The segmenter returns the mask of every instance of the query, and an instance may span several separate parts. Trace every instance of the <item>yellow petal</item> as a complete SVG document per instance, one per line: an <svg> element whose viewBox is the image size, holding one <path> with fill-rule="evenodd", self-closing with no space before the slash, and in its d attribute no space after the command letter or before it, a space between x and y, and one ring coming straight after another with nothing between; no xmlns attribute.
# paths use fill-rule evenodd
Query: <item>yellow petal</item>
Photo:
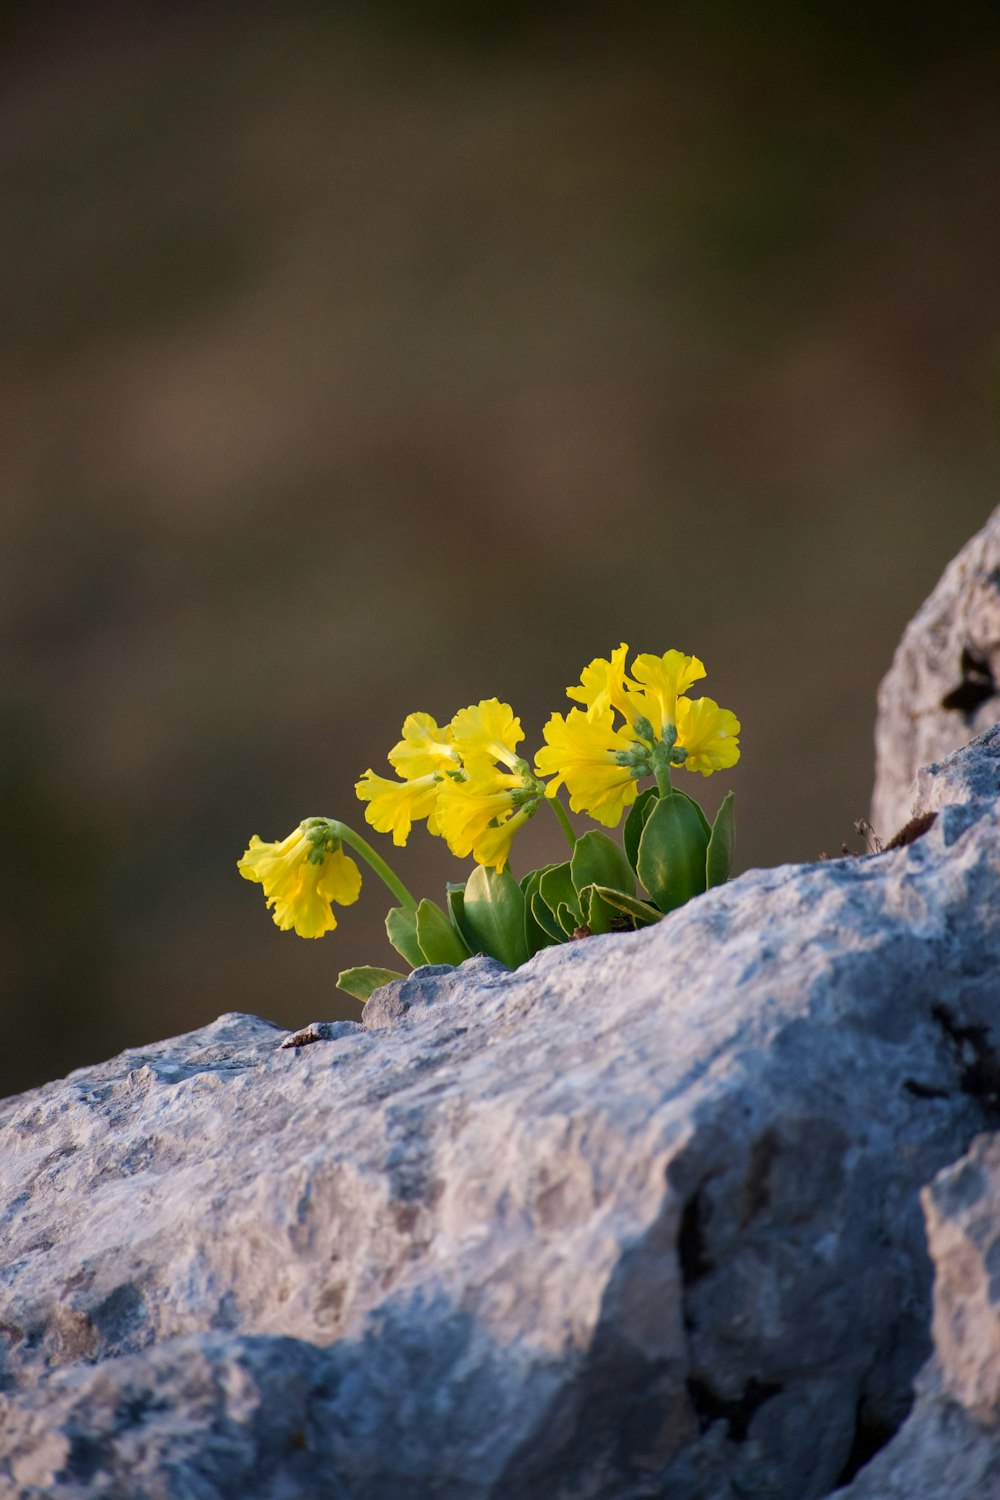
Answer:
<svg viewBox="0 0 1000 1500"><path fill-rule="evenodd" d="M316 938L337 927L331 904L334 900L346 905L356 900L361 886L360 872L355 862L341 851L326 852L321 863L309 859L314 847L301 826L283 840L268 844L255 835L237 866L242 876L263 885L266 901L276 924L282 930L295 930L301 937Z"/></svg>
<svg viewBox="0 0 1000 1500"><path fill-rule="evenodd" d="M364 810L366 819L378 832L391 833L396 847L405 845L414 820L429 817L433 814L441 782L435 772L410 780L398 782L377 775L369 769L355 785L356 796L369 804Z"/></svg>
<svg viewBox="0 0 1000 1500"><path fill-rule="evenodd" d="M342 849L326 854L322 866L318 868L320 873L316 885L317 893L327 901L347 906L356 902L360 893L362 882L361 872L356 862Z"/></svg>
<svg viewBox="0 0 1000 1500"><path fill-rule="evenodd" d="M542 731L547 744L537 753L535 763L540 776L553 775L557 779L546 788L549 795L560 782L564 782L570 794L570 807L573 812L585 812L607 827L617 826L625 807L635 800L637 784L630 767L617 764L617 753L632 748L636 742L626 729L614 729L612 708L596 706L590 710L571 709L567 716L554 713Z"/></svg>
<svg viewBox="0 0 1000 1500"><path fill-rule="evenodd" d="M677 698L692 684L706 675L704 666L698 658L671 649L659 657L649 654L639 654L633 663L632 673L640 690L630 696L634 714L637 710L650 721L658 738L667 726L676 723Z"/></svg>
<svg viewBox="0 0 1000 1500"><path fill-rule="evenodd" d="M488 761L471 762L472 773L467 781L455 781L447 778L442 784L435 811L438 830L456 856L463 858L471 854L491 822L507 817L514 808L513 791L521 785L520 778L499 771Z"/></svg>
<svg viewBox="0 0 1000 1500"><path fill-rule="evenodd" d="M498 761L513 769L517 763L516 747L524 737L520 722L509 705L493 698L468 707L456 713L450 725L451 741L464 762L473 757Z"/></svg>
<svg viewBox="0 0 1000 1500"><path fill-rule="evenodd" d="M507 817L498 827L487 827L477 840L472 851L474 859L480 864L501 871L508 861L511 843L515 835L533 813L534 808L527 805Z"/></svg>
<svg viewBox="0 0 1000 1500"><path fill-rule="evenodd" d="M707 776L717 770L729 768L738 761L740 754L739 742L740 722L732 712L721 708L711 699L704 697L696 700L682 699L677 702L677 744L688 752L684 768Z"/></svg>
<svg viewBox="0 0 1000 1500"><path fill-rule="evenodd" d="M402 738L388 754L388 760L397 774L407 780L421 778L433 772L442 772L457 765L458 757L450 742L450 733L447 727L439 727L431 714L415 713L407 717L402 727Z"/></svg>
<svg viewBox="0 0 1000 1500"><path fill-rule="evenodd" d="M630 712L626 687L627 682L625 665L629 647L623 642L611 655L610 659L596 658L582 671L580 684L576 687L567 689L567 697L592 709L599 698L606 696L607 702L628 718Z"/></svg>

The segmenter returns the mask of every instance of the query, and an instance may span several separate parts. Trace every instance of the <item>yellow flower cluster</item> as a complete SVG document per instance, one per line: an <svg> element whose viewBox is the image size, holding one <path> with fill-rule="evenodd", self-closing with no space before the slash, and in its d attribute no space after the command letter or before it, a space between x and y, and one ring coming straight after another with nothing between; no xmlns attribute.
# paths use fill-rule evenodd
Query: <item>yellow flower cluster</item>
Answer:
<svg viewBox="0 0 1000 1500"><path fill-rule="evenodd" d="M513 835L535 813L542 793L553 799L565 783L573 812L585 812L607 827L616 827L643 777L664 777L672 765L707 775L735 764L739 756L739 721L709 698L690 699L686 691L706 674L700 659L677 652L636 655L629 675L626 666L628 647L624 643L607 658L594 659L566 695L584 707L553 714L543 730L545 745L535 757L535 772L516 752L524 733L510 706L494 698L462 710L443 728L429 714L411 714L404 723L400 742L387 755L400 780L387 779L368 769L356 786L357 796L367 803L365 818L380 832L391 832L396 845L406 844L413 821L426 818L429 832L443 836L453 853L499 869L506 864Z"/></svg>
<svg viewBox="0 0 1000 1500"><path fill-rule="evenodd" d="M585 707L553 714L543 730L546 746L537 753L535 764L540 775L553 777L545 791L552 797L565 782L573 812L585 812L609 828L617 825L626 807L635 800L638 780L652 774L659 780L674 765L706 775L733 766L739 758L739 720L709 698L689 699L686 690L707 674L700 659L675 651L635 656L630 677L626 670L627 647L624 643L608 659L597 658L583 671L580 684L567 690L567 696Z"/></svg>
<svg viewBox="0 0 1000 1500"><path fill-rule="evenodd" d="M536 810L544 790L527 762L515 753L524 733L510 706L493 697L459 711L447 726L439 727L429 714L411 714L404 722L401 741L389 752L388 760L401 779L394 781L367 770L355 786L358 798L367 803L365 818L378 831L392 833L394 844L404 846L414 820L426 818L429 832L442 836L457 857L473 856L480 864L502 869L507 861L512 837Z"/></svg>
<svg viewBox="0 0 1000 1500"><path fill-rule="evenodd" d="M568 789L571 811L586 813L607 827L616 827L643 778L655 778L661 797L670 791L670 769L679 765L706 776L735 764L739 757L739 720L709 698L689 698L688 689L706 675L702 661L675 651L637 655L627 671L628 647L623 643L610 657L593 660L566 694L579 706L550 716L533 766L516 752L525 735L511 707L494 697L462 709L443 727L428 713L410 713L388 758L396 779L367 770L355 785L369 824L405 846L414 821L425 820L430 833L443 837L454 854L503 872L514 836L548 798L572 844L576 837L557 796L562 784ZM342 850L344 840L361 854L409 910L418 905L373 849L343 823L312 817L281 842L265 843L255 835L237 866L244 878L262 884L277 926L314 938L337 926L331 903L350 904L358 898L361 881L358 865Z"/></svg>

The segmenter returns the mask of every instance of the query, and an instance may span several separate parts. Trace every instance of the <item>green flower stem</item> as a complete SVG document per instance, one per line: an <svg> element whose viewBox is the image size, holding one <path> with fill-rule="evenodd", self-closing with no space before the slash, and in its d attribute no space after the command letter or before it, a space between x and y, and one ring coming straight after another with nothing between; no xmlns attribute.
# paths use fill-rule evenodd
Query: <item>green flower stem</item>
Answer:
<svg viewBox="0 0 1000 1500"><path fill-rule="evenodd" d="M669 767L669 750L658 740L653 747L651 754L651 761L659 795L663 797L669 795L672 790Z"/></svg>
<svg viewBox="0 0 1000 1500"><path fill-rule="evenodd" d="M340 839L365 859L375 873L385 884L405 909L413 910L417 909L418 902L403 883L375 851L368 842L348 826L336 820L328 820L332 836Z"/></svg>
<svg viewBox="0 0 1000 1500"><path fill-rule="evenodd" d="M575 850L577 839L567 814L558 796L550 797L546 796L545 801L550 805L562 828L570 845L571 849Z"/></svg>

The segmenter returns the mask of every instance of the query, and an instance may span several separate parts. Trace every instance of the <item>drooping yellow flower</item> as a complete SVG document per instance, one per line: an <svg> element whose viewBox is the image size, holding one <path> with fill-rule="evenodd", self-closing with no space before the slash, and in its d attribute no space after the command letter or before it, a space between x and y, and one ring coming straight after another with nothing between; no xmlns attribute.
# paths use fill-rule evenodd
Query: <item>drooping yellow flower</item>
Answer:
<svg viewBox="0 0 1000 1500"><path fill-rule="evenodd" d="M396 846L405 846L414 820L427 818L430 833L437 833L435 809L440 784L446 772L460 768L458 752L452 747L450 729L439 727L431 714L415 713L407 716L402 728L402 737L389 753L388 760L403 779L396 781L378 775L369 768L355 785L357 798L368 804L365 809L366 820L379 832L391 833Z"/></svg>
<svg viewBox="0 0 1000 1500"><path fill-rule="evenodd" d="M686 752L685 768L707 776L718 770L732 767L740 757L739 740L740 722L732 712L721 708L711 699L703 697L696 700L680 698L677 703L677 747Z"/></svg>
<svg viewBox="0 0 1000 1500"><path fill-rule="evenodd" d="M534 812L542 790L531 776L499 769L485 754L464 760L465 779L446 779L439 791L437 813L439 831L454 854L461 858L471 855L481 864L490 865L499 870L506 864L513 835Z"/></svg>
<svg viewBox="0 0 1000 1500"><path fill-rule="evenodd" d="M671 649L661 656L643 653L637 656L632 664L632 672L635 679L629 698L633 720L637 715L649 721L656 737L661 737L666 727L675 723L678 698L694 683L707 675L700 659Z"/></svg>
<svg viewBox="0 0 1000 1500"><path fill-rule="evenodd" d="M566 716L554 712L542 731L546 744L535 756L535 766L541 776L554 776L546 787L546 795L554 797L564 781L570 794L570 807L575 812L586 812L607 827L616 827L626 807L634 801L638 783L631 765L618 758L630 754L636 743L634 736L627 728L614 728L614 713L605 693L595 698L593 707L586 712L575 708Z"/></svg>
<svg viewBox="0 0 1000 1500"><path fill-rule="evenodd" d="M331 903L348 905L357 900L361 887L361 874L355 862L345 854L338 840L318 841L315 835L310 837L320 820L308 819L282 841L268 844L254 834L247 850L238 862L238 869L244 878L262 885L276 925L282 930L294 929L301 937L316 938L337 926Z"/></svg>
<svg viewBox="0 0 1000 1500"><path fill-rule="evenodd" d="M440 728L430 714L414 713L407 716L402 727L402 737L388 754L388 760L398 774L406 780L420 779L435 772L444 772L458 764L458 755L451 743L449 727Z"/></svg>
<svg viewBox="0 0 1000 1500"><path fill-rule="evenodd" d="M464 762L482 758L492 761L498 761L512 770L518 769L523 763L516 753L516 747L524 737L520 722L509 705L492 698L458 711L448 727L452 744Z"/></svg>
<svg viewBox="0 0 1000 1500"><path fill-rule="evenodd" d="M366 820L379 832L392 834L394 846L405 846L414 819L427 818L430 831L436 833L435 808L441 784L441 777L435 771L411 780L395 781L377 775L369 768L355 785L356 796L369 805L365 809Z"/></svg>

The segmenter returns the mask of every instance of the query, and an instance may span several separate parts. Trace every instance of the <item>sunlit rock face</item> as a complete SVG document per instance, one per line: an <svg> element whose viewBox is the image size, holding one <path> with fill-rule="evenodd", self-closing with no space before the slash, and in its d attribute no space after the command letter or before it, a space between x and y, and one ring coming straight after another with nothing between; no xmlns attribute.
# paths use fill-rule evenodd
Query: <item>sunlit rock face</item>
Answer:
<svg viewBox="0 0 1000 1500"><path fill-rule="evenodd" d="M546 951L514 973L480 956L458 968L426 968L373 994L358 1023L314 1021L291 1036L259 1018L231 1013L199 1031L141 1048L0 1105L0 1379L0 1495L35 1500L399 1500L819 1500L1000 1500L1000 1133L1000 908L1000 725L906 782L920 816L897 847L870 856L746 873L639 933L590 938ZM884 689L880 732L888 733L892 702Z"/></svg>
<svg viewBox="0 0 1000 1500"><path fill-rule="evenodd" d="M880 686L875 736L876 775L870 822L885 843L919 810L921 797L913 782L920 768L941 760L1000 720L1000 507L950 564L936 587L905 630L889 670Z"/></svg>

